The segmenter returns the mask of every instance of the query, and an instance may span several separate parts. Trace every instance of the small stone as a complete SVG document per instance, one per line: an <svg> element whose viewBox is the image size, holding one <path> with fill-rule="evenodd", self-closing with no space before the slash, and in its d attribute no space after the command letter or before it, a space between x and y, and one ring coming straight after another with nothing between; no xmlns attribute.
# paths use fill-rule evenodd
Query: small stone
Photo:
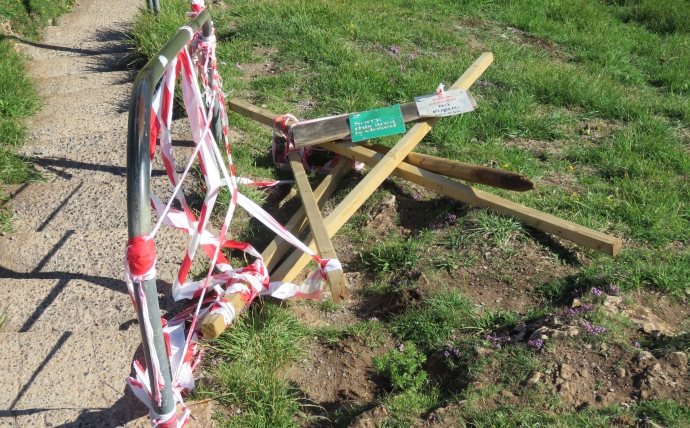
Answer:
<svg viewBox="0 0 690 428"><path fill-rule="evenodd" d="M564 379L570 379L570 378L575 372L575 370L571 365L563 363L561 366L560 371L560 376Z"/></svg>
<svg viewBox="0 0 690 428"><path fill-rule="evenodd" d="M42 155L44 153L44 149L42 148L38 148L33 151L34 156L35 155Z"/></svg>
<svg viewBox="0 0 690 428"><path fill-rule="evenodd" d="M637 359L638 363L642 363L648 361L653 361L654 357L651 353L647 351L644 351L639 353L636 359Z"/></svg>
<svg viewBox="0 0 690 428"><path fill-rule="evenodd" d="M536 371L535 371L531 373L526 382L529 384L533 384L539 382L543 376L543 373Z"/></svg>
<svg viewBox="0 0 690 428"><path fill-rule="evenodd" d="M683 352L674 352L669 354L665 357L666 361L673 367L684 369L687 369L688 363L688 356Z"/></svg>
<svg viewBox="0 0 690 428"><path fill-rule="evenodd" d="M615 370L615 375L620 378L624 378L626 375L626 371L624 368L620 367Z"/></svg>
<svg viewBox="0 0 690 428"><path fill-rule="evenodd" d="M592 348L592 345L590 344L585 344L584 347L585 349L589 349L588 350Z"/></svg>
<svg viewBox="0 0 690 428"><path fill-rule="evenodd" d="M559 393L563 393L571 391L570 390L570 384L567 382L563 382L562 384L558 385L558 389Z"/></svg>
<svg viewBox="0 0 690 428"><path fill-rule="evenodd" d="M479 357L486 357L491 355L494 354L495 350L494 349L490 349L479 347L475 349L475 351Z"/></svg>
<svg viewBox="0 0 690 428"><path fill-rule="evenodd" d="M512 333L513 333L512 340L516 342L518 341L522 341L524 338L526 334L527 328L525 324L524 323L520 323L515 326Z"/></svg>
<svg viewBox="0 0 690 428"><path fill-rule="evenodd" d="M589 370L585 368L584 368L579 371L580 378L581 377L584 379L588 379L590 376Z"/></svg>
<svg viewBox="0 0 690 428"><path fill-rule="evenodd" d="M552 373L552 371L547 369L547 370L544 371L545 375L546 373L547 375Z"/></svg>
<svg viewBox="0 0 690 428"><path fill-rule="evenodd" d="M608 392L612 392L610 393L614 392L614 389L612 388L610 388L609 387Z"/></svg>
<svg viewBox="0 0 690 428"><path fill-rule="evenodd" d="M641 392L640 390L639 397L643 400L645 400L649 398L649 394L648 391L644 390L642 390Z"/></svg>
<svg viewBox="0 0 690 428"><path fill-rule="evenodd" d="M513 393L505 389L500 391L500 395L504 397L510 398L514 397L514 395Z"/></svg>

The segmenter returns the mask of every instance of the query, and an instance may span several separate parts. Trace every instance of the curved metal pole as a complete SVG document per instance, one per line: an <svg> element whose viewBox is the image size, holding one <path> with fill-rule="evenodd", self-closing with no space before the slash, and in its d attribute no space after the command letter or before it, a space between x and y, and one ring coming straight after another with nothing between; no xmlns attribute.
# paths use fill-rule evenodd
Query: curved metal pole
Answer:
<svg viewBox="0 0 690 428"><path fill-rule="evenodd" d="M157 84L171 61L191 39L192 35L187 30L180 30L142 69L135 80L130 104L127 141L127 192L128 234L129 238L147 234L151 231L150 190L150 128L152 96ZM162 415L170 413L176 408L172 393L171 370L161 324L156 279L144 281L144 292L149 313L142 313L138 293L135 293L146 365L149 375L150 385L156 385L143 321L144 317L148 317L153 328L153 344L158 356L158 362L165 384L162 393L161 407L152 402L155 412ZM210 16L207 11L203 11L187 25L195 32L203 25L210 27Z"/></svg>
<svg viewBox="0 0 690 428"><path fill-rule="evenodd" d="M148 0L148 9L155 15L159 15L160 13L160 5L159 0Z"/></svg>

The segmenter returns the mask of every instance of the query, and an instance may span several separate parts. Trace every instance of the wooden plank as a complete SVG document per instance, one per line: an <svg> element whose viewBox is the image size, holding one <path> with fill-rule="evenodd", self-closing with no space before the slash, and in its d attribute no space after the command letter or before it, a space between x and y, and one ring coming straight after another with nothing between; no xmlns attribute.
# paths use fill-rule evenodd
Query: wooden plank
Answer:
<svg viewBox="0 0 690 428"><path fill-rule="evenodd" d="M398 142L372 169L367 175L345 198L324 221L328 235L332 237L361 206L378 187L395 169L431 129L439 118L430 118L416 123ZM466 89L470 87L493 61L493 55L487 52L481 55L463 75L449 89ZM307 257L302 257L294 264L283 263L272 275L272 280L286 280L286 278L294 278L308 263L309 255L301 254ZM313 244L313 239L310 237L308 246Z"/></svg>
<svg viewBox="0 0 690 428"><path fill-rule="evenodd" d="M324 259L337 259L337 255L324 225L320 209L314 196L303 165L300 156L298 152L293 152L288 155L289 162L292 168L300 197L310 225L311 232L314 238L320 257ZM331 287L333 302L338 303L343 299L349 299L349 289L343 273L342 269L337 269L326 272Z"/></svg>
<svg viewBox="0 0 690 428"><path fill-rule="evenodd" d="M531 227L547 232L573 242L613 256L619 255L623 243L620 239L524 206L489 193L476 189L423 169L402 162L394 172L395 175L445 195L473 205L490 209L496 212L511 216L520 220ZM383 159L383 155L352 143L326 143L321 146L332 151L355 159L374 167Z"/></svg>
<svg viewBox="0 0 690 428"><path fill-rule="evenodd" d="M226 102L230 110L246 117L248 117L258 122L266 125L272 128L274 125L274 119L280 115L278 115L269 111L253 105L244 101L233 98Z"/></svg>
<svg viewBox="0 0 690 428"><path fill-rule="evenodd" d="M297 148L338 140L350 136L349 114L339 115L309 120L305 120L295 124L292 129L294 141ZM408 123L416 121L420 119L415 102L400 104L404 123Z"/></svg>
<svg viewBox="0 0 690 428"><path fill-rule="evenodd" d="M407 163L445 176L456 178L475 183L487 185L508 190L523 192L534 189L536 185L526 177L518 173L480 166L423 154L411 152L403 161ZM361 146L385 155L390 148L383 146L364 142Z"/></svg>
<svg viewBox="0 0 690 428"><path fill-rule="evenodd" d="M327 175L313 192L318 204L320 210L321 210L340 182L350 169L351 165L351 159L343 157L338 163ZM262 253L262 257L266 266L269 271L273 269L281 258L292 248L292 245L278 236L271 242ZM289 231L298 237L307 227L306 215L303 207L301 207L284 226Z"/></svg>
<svg viewBox="0 0 690 428"><path fill-rule="evenodd" d="M212 314L205 317L202 321L200 329L205 339L212 339L217 337L227 328L224 317L220 314ZM227 300L233 307L235 311L235 320L245 306L245 303L240 293L231 293L224 296L224 300Z"/></svg>
<svg viewBox="0 0 690 428"><path fill-rule="evenodd" d="M339 115L309 120L304 120L294 124L292 130L295 147L299 148L342 139L350 135L350 131L349 114ZM415 102L400 104L403 120L406 123L414 122L421 119ZM468 95L474 107L477 108L476 102L468 92Z"/></svg>

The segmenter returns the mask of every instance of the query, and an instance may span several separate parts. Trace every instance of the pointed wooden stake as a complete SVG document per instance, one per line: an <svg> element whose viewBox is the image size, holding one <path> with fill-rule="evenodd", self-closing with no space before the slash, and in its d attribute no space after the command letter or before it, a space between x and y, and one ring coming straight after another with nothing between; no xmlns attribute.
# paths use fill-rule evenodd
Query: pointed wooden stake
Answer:
<svg viewBox="0 0 690 428"><path fill-rule="evenodd" d="M337 255L324 225L322 216L316 200L313 193L304 168L299 155L296 151L287 155L294 174L300 197L310 225L311 232L314 237L319 256L323 259L337 259ZM331 287L333 302L338 303L343 299L349 299L350 295L348 285L345 279L342 269L328 271L327 274Z"/></svg>

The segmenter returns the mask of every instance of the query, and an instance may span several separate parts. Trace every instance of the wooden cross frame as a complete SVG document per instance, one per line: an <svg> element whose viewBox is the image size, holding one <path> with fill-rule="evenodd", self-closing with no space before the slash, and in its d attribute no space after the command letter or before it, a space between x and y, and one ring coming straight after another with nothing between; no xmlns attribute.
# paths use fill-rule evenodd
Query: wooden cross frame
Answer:
<svg viewBox="0 0 690 428"><path fill-rule="evenodd" d="M447 178L446 176L515 191L526 191L534 188L534 183L520 174L453 161L427 155L412 153L413 149L431 129L439 118L422 118L412 109L414 103L400 105L404 122L418 121L391 149L373 144L333 142L349 135L347 115L336 116L291 124L296 146L300 147L315 144L348 158L363 162L372 167L366 176L325 219L321 217L320 209L335 188L347 169L342 160L313 194L297 154L288 155L304 207L287 223L286 228L294 233L301 233L305 226L305 214L309 221L311 232L304 243L324 258L336 257L330 238L347 222L390 174L395 175L461 201L514 217L535 228L614 256L620 252L622 244L620 239L535 210ZM309 256L296 250L271 275L273 280L292 281L309 262ZM492 53L483 53L449 89L468 89L493 61ZM228 103L229 109L272 127L278 115L239 100L232 99ZM287 244L277 237L265 250L263 256L270 271L289 248ZM348 298L349 291L341 270L329 276L335 302Z"/></svg>

